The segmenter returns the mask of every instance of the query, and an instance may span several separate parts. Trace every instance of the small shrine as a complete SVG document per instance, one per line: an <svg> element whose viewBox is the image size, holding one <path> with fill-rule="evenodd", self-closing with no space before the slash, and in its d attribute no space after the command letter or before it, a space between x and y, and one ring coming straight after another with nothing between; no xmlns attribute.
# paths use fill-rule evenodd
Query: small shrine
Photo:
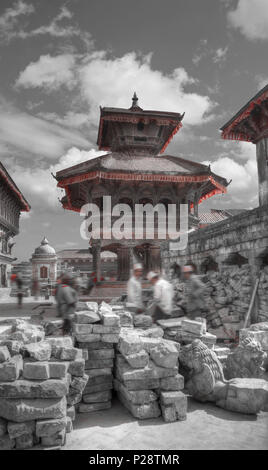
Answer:
<svg viewBox="0 0 268 470"><path fill-rule="evenodd" d="M32 269L32 280L40 283L41 287L50 283L54 283L56 281L57 273L57 257L55 249L50 245L46 237L44 237L39 246L35 250L33 254L31 259Z"/></svg>

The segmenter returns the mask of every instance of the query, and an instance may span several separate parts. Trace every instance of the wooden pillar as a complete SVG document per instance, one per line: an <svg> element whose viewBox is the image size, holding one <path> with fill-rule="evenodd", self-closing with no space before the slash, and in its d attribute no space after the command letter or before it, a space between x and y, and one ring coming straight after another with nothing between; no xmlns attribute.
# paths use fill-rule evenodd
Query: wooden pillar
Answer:
<svg viewBox="0 0 268 470"><path fill-rule="evenodd" d="M256 153L258 170L259 188L259 205L262 206L268 204L268 137L265 137L257 142L256 147Z"/></svg>
<svg viewBox="0 0 268 470"><path fill-rule="evenodd" d="M122 247L118 248L117 254L118 270L118 280L123 281L125 281L129 279L130 275L130 250L128 246L120 246Z"/></svg>
<svg viewBox="0 0 268 470"><path fill-rule="evenodd" d="M149 261L148 266L150 271L155 271L160 272L161 270L161 256L160 247L158 246L150 246L149 249Z"/></svg>
<svg viewBox="0 0 268 470"><path fill-rule="evenodd" d="M95 242L92 247L93 263L93 269L96 274L97 282L100 282L101 278L101 245L100 241Z"/></svg>

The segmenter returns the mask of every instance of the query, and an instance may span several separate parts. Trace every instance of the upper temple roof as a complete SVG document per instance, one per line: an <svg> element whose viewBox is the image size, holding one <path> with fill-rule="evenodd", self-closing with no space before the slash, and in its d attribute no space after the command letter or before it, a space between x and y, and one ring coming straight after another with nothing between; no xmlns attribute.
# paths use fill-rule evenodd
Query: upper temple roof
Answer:
<svg viewBox="0 0 268 470"><path fill-rule="evenodd" d="M99 149L103 150L122 151L133 154L142 153L151 154L155 155L163 152L173 136L180 129L184 114L150 110L143 110L138 104L138 98L134 92L132 107L128 108L122 108L108 107L100 108L100 118L97 142Z"/></svg>
<svg viewBox="0 0 268 470"><path fill-rule="evenodd" d="M17 186L4 166L0 161L0 185L3 183L7 184L7 185L12 192L14 196L18 201L20 205L21 209L21 211L30 211L30 206L29 204Z"/></svg>

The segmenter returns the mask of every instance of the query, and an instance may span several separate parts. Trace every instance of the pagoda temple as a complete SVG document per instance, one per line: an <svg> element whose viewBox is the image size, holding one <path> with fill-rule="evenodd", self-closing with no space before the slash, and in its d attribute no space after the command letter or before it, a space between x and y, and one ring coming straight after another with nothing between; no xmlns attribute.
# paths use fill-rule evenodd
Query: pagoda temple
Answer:
<svg viewBox="0 0 268 470"><path fill-rule="evenodd" d="M224 178L214 174L208 166L172 155L163 154L172 138L181 128L184 115L180 113L144 110L139 105L135 92L130 109L105 107L100 109L100 118L97 144L100 149L109 153L57 172L58 187L65 189L65 195L61 200L63 208L79 212L83 205L92 202L96 203L102 212L103 196L111 195L112 207L119 203L126 203L132 208L137 204L151 203L154 207L160 202L166 207L170 204L176 204L177 209L176 216L179 221L180 204L188 204L188 228L198 228L198 204L211 196L226 192L227 182ZM124 281L129 278L130 270L134 259L143 262L144 272L161 269L161 240L154 238L144 239L106 239L92 240L90 244L93 257L93 268L97 274L97 280L101 278L100 254L102 250L108 250L117 254L118 280Z"/></svg>
<svg viewBox="0 0 268 470"><path fill-rule="evenodd" d="M250 142L256 145L256 152L258 172L259 188L259 206L268 205L268 85L267 85L262 89L252 98L221 128L222 134L222 138L225 139Z"/></svg>

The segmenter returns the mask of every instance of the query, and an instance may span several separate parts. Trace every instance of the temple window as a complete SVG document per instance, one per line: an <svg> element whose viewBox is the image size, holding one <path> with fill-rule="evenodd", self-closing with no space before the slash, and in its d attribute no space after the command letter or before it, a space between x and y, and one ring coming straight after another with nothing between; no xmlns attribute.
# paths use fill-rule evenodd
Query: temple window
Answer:
<svg viewBox="0 0 268 470"><path fill-rule="evenodd" d="M40 278L43 279L48 277L48 268L44 266L43 265L40 269Z"/></svg>

